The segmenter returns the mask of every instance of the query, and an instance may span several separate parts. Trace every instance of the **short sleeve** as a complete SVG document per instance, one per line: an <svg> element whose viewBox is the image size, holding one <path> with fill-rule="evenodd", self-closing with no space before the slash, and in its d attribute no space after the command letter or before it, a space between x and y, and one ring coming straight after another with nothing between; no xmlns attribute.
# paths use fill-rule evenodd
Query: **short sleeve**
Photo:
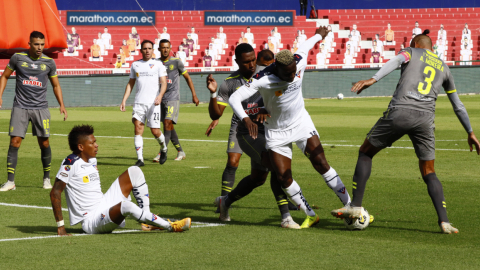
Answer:
<svg viewBox="0 0 480 270"><path fill-rule="evenodd" d="M74 174L74 165L65 165L66 162L64 161L60 167L60 168L56 176L58 179L68 184L70 179L70 176Z"/></svg>
<svg viewBox="0 0 480 270"><path fill-rule="evenodd" d="M132 79L136 79L136 75L135 73L134 66L133 63L130 70L130 74L129 78Z"/></svg>
<svg viewBox="0 0 480 270"><path fill-rule="evenodd" d="M164 77L168 76L165 66L160 62L158 63L160 63L159 68L159 76L157 77Z"/></svg>
<svg viewBox="0 0 480 270"><path fill-rule="evenodd" d="M218 91L217 100L217 104L219 104L225 106L229 106L229 91L226 79L221 85Z"/></svg>
<svg viewBox="0 0 480 270"><path fill-rule="evenodd" d="M398 55L400 55L404 56L405 60L404 64L405 63L406 63L410 61L412 57L412 49L409 47L406 48L400 51Z"/></svg>
<svg viewBox="0 0 480 270"><path fill-rule="evenodd" d="M183 62L179 59L177 61L178 70L181 75L184 75L187 71L184 66Z"/></svg>
<svg viewBox="0 0 480 270"><path fill-rule="evenodd" d="M442 85L444 89L444 90L447 94L451 94L456 92L456 88L453 77L449 68L447 66L447 75L445 79L445 80Z"/></svg>
<svg viewBox="0 0 480 270"><path fill-rule="evenodd" d="M8 62L7 66L10 70L15 71L18 60L18 56L19 55L15 54L10 58L9 64Z"/></svg>
<svg viewBox="0 0 480 270"><path fill-rule="evenodd" d="M59 76L57 75L57 71L56 64L52 59L50 67L50 71L49 71L48 75L50 78Z"/></svg>

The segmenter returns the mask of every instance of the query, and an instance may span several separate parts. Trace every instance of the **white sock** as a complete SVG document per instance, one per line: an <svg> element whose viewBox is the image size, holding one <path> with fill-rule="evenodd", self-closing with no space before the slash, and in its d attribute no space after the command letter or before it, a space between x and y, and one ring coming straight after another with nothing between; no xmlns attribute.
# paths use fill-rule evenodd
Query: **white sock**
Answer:
<svg viewBox="0 0 480 270"><path fill-rule="evenodd" d="M292 201L296 204L298 208L302 209L308 216L314 216L316 215L314 211L311 208L306 200L303 195L300 187L297 182L294 179L292 183L289 187L286 188L282 188Z"/></svg>
<svg viewBox="0 0 480 270"><path fill-rule="evenodd" d="M171 227L169 222L163 219L148 211L143 210L141 209L135 204L129 201L122 201L121 206L121 212L123 216L129 216L134 218L138 221L144 222L150 225L157 226L164 228L168 230Z"/></svg>
<svg viewBox="0 0 480 270"><path fill-rule="evenodd" d="M137 155L137 159L143 161L143 139L141 135L135 135L134 140Z"/></svg>
<svg viewBox="0 0 480 270"><path fill-rule="evenodd" d="M165 137L163 133L161 133L160 137L156 138L156 139L160 146L160 151L166 151L167 147L165 143Z"/></svg>
<svg viewBox="0 0 480 270"><path fill-rule="evenodd" d="M150 201L148 187L146 183L144 175L142 171L139 167L135 166L128 167L129 176L133 187L132 192L136 200L139 207L146 212L150 212Z"/></svg>
<svg viewBox="0 0 480 270"><path fill-rule="evenodd" d="M349 194L340 178L335 170L334 170L332 166L329 171L322 175L327 185L332 189L342 202L345 205L351 202L351 200Z"/></svg>

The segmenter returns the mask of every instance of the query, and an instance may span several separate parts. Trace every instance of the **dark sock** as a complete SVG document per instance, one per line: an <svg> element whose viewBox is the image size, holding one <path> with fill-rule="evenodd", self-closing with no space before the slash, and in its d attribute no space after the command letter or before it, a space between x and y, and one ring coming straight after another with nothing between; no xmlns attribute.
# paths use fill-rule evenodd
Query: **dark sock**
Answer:
<svg viewBox="0 0 480 270"><path fill-rule="evenodd" d="M172 143L177 150L178 151L184 152L183 151L183 150L181 146L179 141L178 136L175 129L174 129L172 130L171 131L171 139Z"/></svg>
<svg viewBox="0 0 480 270"><path fill-rule="evenodd" d="M168 130L164 130L165 141L165 145L166 145L168 149L168 144L169 144L172 132L173 131Z"/></svg>
<svg viewBox="0 0 480 270"><path fill-rule="evenodd" d="M232 191L232 189L234 185L235 179L235 175L237 168L238 167L233 167L229 165L228 164L224 170L222 177L222 187L221 196L225 196Z"/></svg>
<svg viewBox="0 0 480 270"><path fill-rule="evenodd" d="M248 175L239 182L235 189L226 196L225 200L225 204L228 208L233 203L248 195L250 193L257 187L263 185L263 181L262 183L258 183L254 181L250 175Z"/></svg>
<svg viewBox="0 0 480 270"><path fill-rule="evenodd" d="M17 164L18 158L18 152L19 148L11 146L9 146L9 148L7 156L7 165L8 181L14 182L15 172Z"/></svg>
<svg viewBox="0 0 480 270"><path fill-rule="evenodd" d="M282 218L283 219L287 218L290 215L288 207L289 200L288 202L288 197L284 192L279 182L275 173L271 171L271 176L270 181L271 189L275 197L276 202L281 214Z"/></svg>
<svg viewBox="0 0 480 270"><path fill-rule="evenodd" d="M438 224L441 224L441 222L450 222L447 216L446 205L442 185L438 178L437 179L436 173L431 173L423 177L423 181L427 184L428 193L434 205L438 218Z"/></svg>
<svg viewBox="0 0 480 270"><path fill-rule="evenodd" d="M41 148L41 157L43 168L44 174L43 178L50 178L51 162L51 149L49 145L47 148Z"/></svg>
<svg viewBox="0 0 480 270"><path fill-rule="evenodd" d="M371 172L372 162L372 158L365 154L366 153L359 152L359 154L353 178L353 192L352 190L353 198L351 204L353 206L361 206L362 204L366 183L370 176Z"/></svg>

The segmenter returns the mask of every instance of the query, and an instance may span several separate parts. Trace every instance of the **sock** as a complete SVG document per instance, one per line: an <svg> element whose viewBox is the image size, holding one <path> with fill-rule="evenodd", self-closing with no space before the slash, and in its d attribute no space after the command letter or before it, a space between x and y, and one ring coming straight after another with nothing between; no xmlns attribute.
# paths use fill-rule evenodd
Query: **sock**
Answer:
<svg viewBox="0 0 480 270"><path fill-rule="evenodd" d="M18 158L18 152L19 148L11 146L9 146L9 148L7 156L7 167L8 181L13 182L14 182L15 172L17 164Z"/></svg>
<svg viewBox="0 0 480 270"><path fill-rule="evenodd" d="M179 141L178 136L175 129L174 129L172 130L171 131L171 139L172 143L177 150L177 151L182 152L183 152L183 150L181 146Z"/></svg>
<svg viewBox="0 0 480 270"><path fill-rule="evenodd" d="M442 222L450 222L447 216L446 205L442 185L438 178L437 179L436 173L431 173L423 177L423 181L427 184L428 193L434 205L438 218L438 222L439 226Z"/></svg>
<svg viewBox="0 0 480 270"><path fill-rule="evenodd" d="M327 185L328 186L332 189L344 205L350 203L350 197L343 183L335 170L331 167L329 171L322 175Z"/></svg>
<svg viewBox="0 0 480 270"><path fill-rule="evenodd" d="M43 168L44 174L43 179L48 178L50 178L51 162L51 150L50 146L46 148L41 148L41 157Z"/></svg>
<svg viewBox="0 0 480 270"><path fill-rule="evenodd" d="M225 200L225 204L228 208L233 202L237 201L251 193L256 187L263 185L264 182L260 183L255 182L253 178L249 175L247 176L241 180L232 192L226 195Z"/></svg>
<svg viewBox="0 0 480 270"><path fill-rule="evenodd" d="M356 206L358 207L362 206L362 204L366 183L370 176L371 172L372 162L372 158L366 155L365 153L359 152L359 154L353 178L353 199L351 203L352 206Z"/></svg>
<svg viewBox="0 0 480 270"><path fill-rule="evenodd" d="M141 135L135 135L134 140L137 155L137 159L143 161L143 139Z"/></svg>
<svg viewBox="0 0 480 270"><path fill-rule="evenodd" d="M144 210L143 210L133 203L129 201L122 201L121 204L121 214L124 216L129 216L134 218L138 221L140 222L144 222L150 225L157 226L167 229L167 230L171 228L171 226L169 222L163 219L148 211Z"/></svg>
<svg viewBox="0 0 480 270"><path fill-rule="evenodd" d="M165 141L165 137L163 133L162 133L160 137L156 138L156 139L160 146L160 151L166 151L167 149L167 147Z"/></svg>
<svg viewBox="0 0 480 270"><path fill-rule="evenodd" d="M270 184L272 192L273 192L278 207L281 214L282 219L284 219L290 216L290 213L288 207L288 198L284 191L283 191L275 173L271 172Z"/></svg>
<svg viewBox="0 0 480 270"><path fill-rule="evenodd" d="M138 205L141 209L145 211L150 212L150 203L148 187L146 183L145 178L143 172L139 167L135 166L128 167L129 176L133 187L132 192L136 200Z"/></svg>
<svg viewBox="0 0 480 270"><path fill-rule="evenodd" d="M171 130L164 130L165 142L165 143L167 147L169 143L171 138L172 132Z"/></svg>
<svg viewBox="0 0 480 270"><path fill-rule="evenodd" d="M309 216L314 216L316 215L314 211L311 208L303 195L300 187L296 181L292 179L293 180L292 184L288 187L287 188L283 188L284 191L289 197L297 206L297 207L301 209Z"/></svg>
<svg viewBox="0 0 480 270"><path fill-rule="evenodd" d="M232 187L234 186L235 178L235 174L238 167L233 167L229 165L227 165L222 175L222 187L221 196L225 196L232 191Z"/></svg>

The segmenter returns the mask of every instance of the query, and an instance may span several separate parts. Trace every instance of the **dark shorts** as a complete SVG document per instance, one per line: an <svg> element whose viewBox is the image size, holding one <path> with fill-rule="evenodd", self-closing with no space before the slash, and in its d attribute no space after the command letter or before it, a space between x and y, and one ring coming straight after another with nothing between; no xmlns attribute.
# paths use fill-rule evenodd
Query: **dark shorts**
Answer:
<svg viewBox="0 0 480 270"><path fill-rule="evenodd" d="M237 136L237 125L231 125L229 134L227 150L227 153L236 153L243 154L243 152L238 143Z"/></svg>
<svg viewBox="0 0 480 270"><path fill-rule="evenodd" d="M14 107L11 112L11 116L9 132L9 136L14 137L18 137L25 138L26 133L30 121L32 124L32 135L39 137L50 137L50 114L49 109L41 109L35 110L29 109L25 109Z"/></svg>
<svg viewBox="0 0 480 270"><path fill-rule="evenodd" d="M367 135L367 138L372 145L378 148L384 148L389 147L396 141L405 135L408 135L412 141L415 152L419 160L435 160L435 137L434 133L435 127L434 122L435 114L431 112L427 112L403 108L393 108L384 112L384 116L380 118Z"/></svg>
<svg viewBox="0 0 480 270"><path fill-rule="evenodd" d="M175 125L177 123L179 112L180 100L175 100L177 101L162 101L161 104L161 119L162 123L165 119L171 120Z"/></svg>
<svg viewBox="0 0 480 270"><path fill-rule="evenodd" d="M266 139L264 133L259 133L255 140L249 135L237 134L238 143L245 154L246 153L251 159L251 168L261 171L269 171L267 167L266 167L261 164L262 156L262 152L267 152L266 147Z"/></svg>

